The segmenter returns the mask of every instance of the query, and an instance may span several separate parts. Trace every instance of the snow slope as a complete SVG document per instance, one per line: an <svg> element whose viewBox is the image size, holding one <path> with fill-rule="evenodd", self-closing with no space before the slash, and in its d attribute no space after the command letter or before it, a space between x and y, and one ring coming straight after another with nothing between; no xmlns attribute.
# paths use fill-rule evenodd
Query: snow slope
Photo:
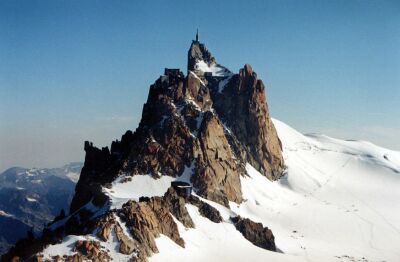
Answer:
<svg viewBox="0 0 400 262"><path fill-rule="evenodd" d="M242 236L240 232L235 229L234 225L227 220L221 223L215 223L200 215L196 206L188 205L186 207L196 226L196 229L186 229L180 222L176 220L181 236L185 241L185 248L180 247L167 237L163 236L157 239L156 242L160 252L151 257L150 261L217 261L266 261L267 258L270 261L298 261L296 257L266 250L259 248L248 241Z"/></svg>
<svg viewBox="0 0 400 262"><path fill-rule="evenodd" d="M242 204L230 203L230 209L208 200L204 200L218 209L225 220L218 224L214 223L200 215L196 207L187 204L187 208L196 226L194 229L187 229L176 219L180 233L186 244L185 248L178 246L166 236L162 236L156 240L160 253L153 255L149 261L306 261L377 261L396 262L400 260L400 152L388 150L363 141L344 141L321 135L303 135L278 120L273 120L283 146L283 152L287 168L285 176L278 181L273 182L264 177L250 165L246 165L247 175L241 178L243 196L245 200ZM156 180L149 176L133 176L131 181L123 183L119 180L115 181L110 189L104 189L112 201L113 207L117 207L131 198L136 199L142 195L162 195L167 189L172 178L162 177ZM273 231L277 247L281 252L272 252L258 248L245 239L234 227L229 218L236 215L240 215L262 223ZM60 249L64 253L70 250L64 250L68 243L57 247L50 246L44 252L47 256ZM193 163L178 180L188 180L193 167ZM121 261L125 261L126 257L113 254ZM113 246L112 242L103 245Z"/></svg>
<svg viewBox="0 0 400 262"><path fill-rule="evenodd" d="M245 202L240 205L231 202L231 210L214 203L213 206L219 209L226 222L220 227L197 214L195 208L190 207L189 211L194 219L196 230L186 230L180 225L180 233L188 244L184 250L165 237L158 239L160 253L152 257L150 261L165 261L165 256L170 261L183 261L187 259L194 261L237 261L311 261L400 261L400 152L388 150L363 141L344 141L321 135L312 135L304 136L280 121L273 120L279 136L282 141L287 173L285 177L279 181L271 182L249 165L246 166L248 176L241 179ZM250 218L272 229L278 247L284 254L269 252L255 247L245 240L241 236L228 221L229 217L235 214Z"/></svg>

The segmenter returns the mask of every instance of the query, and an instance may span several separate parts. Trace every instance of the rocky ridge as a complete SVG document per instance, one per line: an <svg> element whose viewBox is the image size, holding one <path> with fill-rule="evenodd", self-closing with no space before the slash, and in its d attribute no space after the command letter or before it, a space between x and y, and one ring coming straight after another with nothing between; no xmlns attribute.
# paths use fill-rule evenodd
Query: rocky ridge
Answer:
<svg viewBox="0 0 400 262"><path fill-rule="evenodd" d="M196 39L192 43L188 53L188 73L186 77L178 69L168 69L150 87L148 99L143 108L142 118L135 132L128 131L122 136L121 141L114 141L110 148L98 149L89 142L85 142L85 163L71 204L69 216L56 220L50 227L45 229L42 238L31 240L29 245L19 244L3 257L5 261L13 257L55 260L59 259L69 261L72 257L42 257L40 252L45 246L59 242L66 235L90 235L85 242L76 242L74 255L80 259L107 260L103 243L115 238L119 244L119 252L127 256L133 261L146 261L149 256L158 251L155 240L161 233L184 248L186 242L180 236L175 219L188 228L196 228L185 206L189 204L197 207L201 215L216 223L224 222L218 210L195 196L187 198L177 195L173 188L169 188L163 196L143 197L137 200L130 200L118 209L112 209L110 200L104 192L116 178L150 174L155 180L161 176L168 176L181 179L186 168L191 167L191 173L183 179L192 184L197 195L229 208L229 202L234 202L239 204L243 201L241 189L240 177L245 175L245 164L249 162L264 175L271 180L277 179L283 174L283 161L280 142L268 112L265 95L265 87L248 64L238 74L234 74L224 67L218 64L206 47ZM261 225L254 225L247 220L239 221L238 229L246 239L263 248L275 250L273 234Z"/></svg>

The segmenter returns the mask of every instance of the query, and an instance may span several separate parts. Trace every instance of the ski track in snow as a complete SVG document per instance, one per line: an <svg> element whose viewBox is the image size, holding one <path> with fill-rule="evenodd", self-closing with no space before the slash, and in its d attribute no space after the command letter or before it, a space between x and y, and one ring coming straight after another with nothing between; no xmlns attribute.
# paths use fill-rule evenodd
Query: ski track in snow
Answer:
<svg viewBox="0 0 400 262"><path fill-rule="evenodd" d="M246 168L248 176L241 176L241 182L244 202L240 204L230 203L230 209L208 200L202 199L220 211L224 221L218 224L214 223L200 215L197 208L189 204L186 206L196 226L193 230L186 228L176 219L181 237L186 241L184 249L162 234L156 241L160 253L155 254L148 260L153 261L319 261L367 261L400 262L400 152L388 150L363 141L344 141L321 135L303 135L281 122L274 119L274 123L283 146L283 153L286 167L285 176L277 181L269 181L251 166L247 163ZM104 190L111 197L112 207L119 207L129 199L137 199L143 194L148 196L163 195L173 178L165 177L154 179L147 175L133 177L131 181L121 183L120 179L114 182L111 189ZM245 239L234 227L229 218L238 215L247 217L270 228L274 234L277 248L282 252L272 252L258 248ZM67 242L56 247L50 245L44 252L47 256L58 251L69 254L67 246L71 246L71 237L66 237ZM190 179L195 163L193 162L178 180L186 181ZM128 257L112 253L118 261L126 261ZM112 250L112 243L104 243ZM120 222L126 232L126 227Z"/></svg>

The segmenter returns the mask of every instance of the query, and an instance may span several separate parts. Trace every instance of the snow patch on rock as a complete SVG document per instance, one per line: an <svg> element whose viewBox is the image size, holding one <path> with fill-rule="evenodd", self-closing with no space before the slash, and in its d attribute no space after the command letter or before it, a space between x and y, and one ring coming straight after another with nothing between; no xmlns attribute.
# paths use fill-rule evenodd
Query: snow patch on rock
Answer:
<svg viewBox="0 0 400 262"><path fill-rule="evenodd" d="M171 182L176 179L169 176L162 176L159 178L155 178L150 175L135 175L131 177L123 176L116 179L112 184L112 188L102 188L108 197L109 195L111 202L111 208L121 208L123 204L130 200L138 201L140 197L164 196L164 194L170 186Z"/></svg>
<svg viewBox="0 0 400 262"><path fill-rule="evenodd" d="M198 62L197 60L196 66L195 66L197 70L199 70L203 72L211 72L212 74L212 76L217 76L221 77L226 76L231 76L232 74L229 70L214 63L213 63L210 65L208 65L205 61L201 60L199 60Z"/></svg>

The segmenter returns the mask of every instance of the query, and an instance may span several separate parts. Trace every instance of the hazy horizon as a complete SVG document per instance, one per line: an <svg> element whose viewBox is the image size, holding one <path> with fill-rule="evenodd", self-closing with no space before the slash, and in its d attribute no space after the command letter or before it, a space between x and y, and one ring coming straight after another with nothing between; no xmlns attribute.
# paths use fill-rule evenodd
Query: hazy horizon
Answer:
<svg viewBox="0 0 400 262"><path fill-rule="evenodd" d="M0 173L11 166L34 167L58 167L70 162L84 162L83 142L90 139L97 147L108 146L128 130L134 130L139 122L143 105L147 98L149 86L162 74L165 67L179 68L186 73L187 51L198 27L201 41L205 43L218 62L235 72L248 62L265 83L268 104L273 118L279 119L303 133L321 133L337 138L363 140L394 150L400 150L400 3L395 1L335 1L327 2L305 1L290 1L218 2L206 1L190 3L186 1L167 2L159 1L144 2L120 1L111 3L86 1L73 2L57 1L0 1L0 34L4 36L0 42Z"/></svg>

